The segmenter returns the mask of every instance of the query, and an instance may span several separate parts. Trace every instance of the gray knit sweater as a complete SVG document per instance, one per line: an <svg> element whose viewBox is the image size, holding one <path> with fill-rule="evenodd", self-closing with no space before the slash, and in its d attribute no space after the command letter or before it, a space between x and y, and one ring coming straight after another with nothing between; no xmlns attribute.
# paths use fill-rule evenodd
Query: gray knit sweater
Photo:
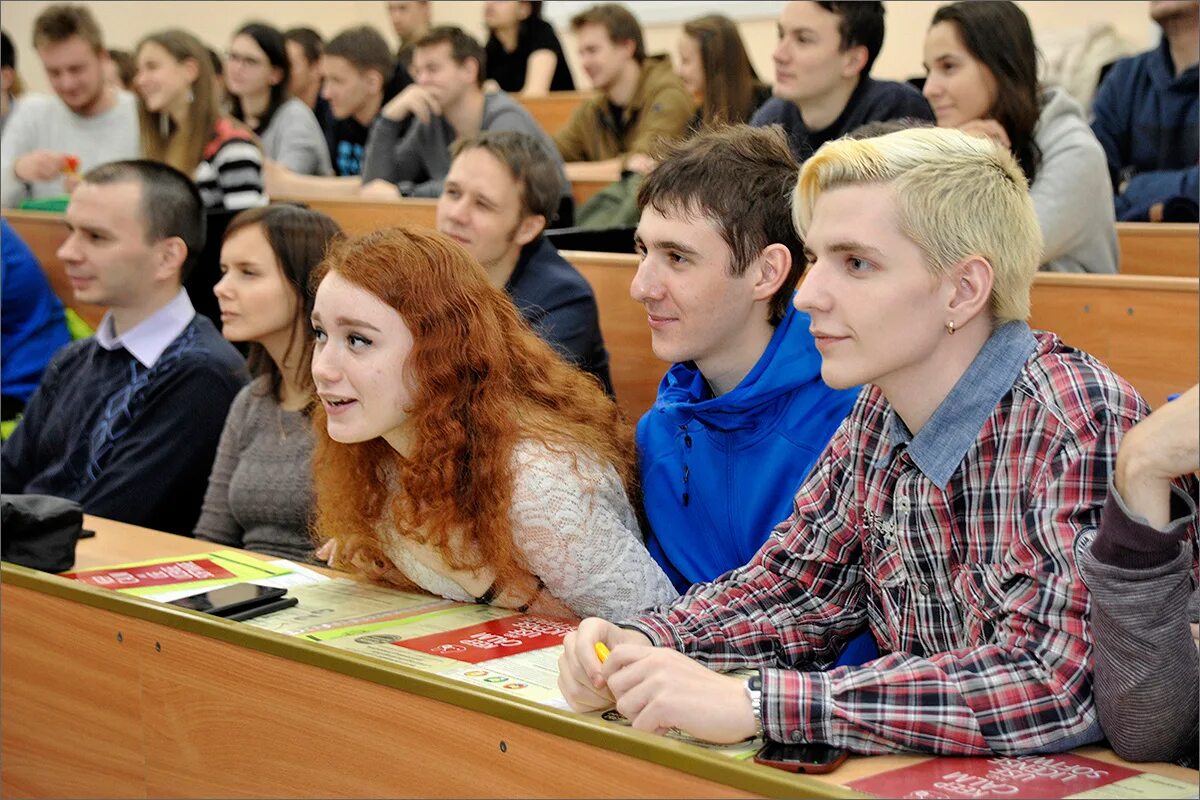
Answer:
<svg viewBox="0 0 1200 800"><path fill-rule="evenodd" d="M305 562L312 561L314 546L307 532L312 502L310 459L313 446L309 419L301 412L285 411L269 393L266 377L260 377L243 388L233 401L221 437L195 535L199 539Z"/></svg>
<svg viewBox="0 0 1200 800"><path fill-rule="evenodd" d="M1085 541L1077 545L1078 566L1090 590L1092 632L1094 639L1094 690L1102 727L1116 753L1131 761L1178 761L1194 768L1197 760L1200 674L1197 652L1189 624L1195 613L1189 606L1196 589L1194 574L1195 502L1177 488L1176 496L1185 511L1163 531L1157 530L1129 511L1116 491L1111 490L1102 515L1099 533L1089 547Z"/></svg>

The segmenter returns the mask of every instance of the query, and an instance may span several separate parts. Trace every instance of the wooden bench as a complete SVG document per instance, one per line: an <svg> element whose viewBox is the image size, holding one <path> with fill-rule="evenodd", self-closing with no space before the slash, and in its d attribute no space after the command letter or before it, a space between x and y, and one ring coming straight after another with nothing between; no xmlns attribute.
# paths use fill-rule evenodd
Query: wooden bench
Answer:
<svg viewBox="0 0 1200 800"><path fill-rule="evenodd" d="M302 204L313 210L328 214L347 234L355 236L397 225L415 225L432 228L436 228L436 200L425 198L400 198L393 200L364 200L356 198L331 198L311 196L285 196L273 198L273 202L286 202Z"/></svg>
<svg viewBox="0 0 1200 800"><path fill-rule="evenodd" d="M1122 275L1139 275L1193 277L1200 277L1200 225L1193 223L1116 223L1120 258L1119 267Z"/></svg>
<svg viewBox="0 0 1200 800"><path fill-rule="evenodd" d="M590 91L551 92L542 97L530 98L514 95L515 99L523 106L546 133L553 137L564 126L576 109L594 94Z"/></svg>

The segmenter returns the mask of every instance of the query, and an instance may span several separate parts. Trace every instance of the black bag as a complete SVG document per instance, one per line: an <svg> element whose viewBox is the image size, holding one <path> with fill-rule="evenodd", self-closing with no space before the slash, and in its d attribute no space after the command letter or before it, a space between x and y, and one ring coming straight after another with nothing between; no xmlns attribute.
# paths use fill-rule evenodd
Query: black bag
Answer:
<svg viewBox="0 0 1200 800"><path fill-rule="evenodd" d="M44 495L0 494L0 558L15 564L48 572L62 572L70 569L74 564L76 543L82 532L83 511L79 504L70 500Z"/></svg>

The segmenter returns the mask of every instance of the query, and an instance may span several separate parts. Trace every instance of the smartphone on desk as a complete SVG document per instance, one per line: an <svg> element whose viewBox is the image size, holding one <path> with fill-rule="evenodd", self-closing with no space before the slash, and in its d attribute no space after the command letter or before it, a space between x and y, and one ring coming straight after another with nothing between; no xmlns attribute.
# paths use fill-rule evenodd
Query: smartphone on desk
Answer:
<svg viewBox="0 0 1200 800"><path fill-rule="evenodd" d="M286 589L246 583L218 587L203 593L172 600L169 604L207 613L228 619L241 620L283 609L297 604L297 598L286 598Z"/></svg>
<svg viewBox="0 0 1200 800"><path fill-rule="evenodd" d="M754 762L792 772L802 772L812 774L826 773L835 769L845 761L848 755L847 751L827 745L811 743L801 744L790 744L775 742L767 742L754 757Z"/></svg>

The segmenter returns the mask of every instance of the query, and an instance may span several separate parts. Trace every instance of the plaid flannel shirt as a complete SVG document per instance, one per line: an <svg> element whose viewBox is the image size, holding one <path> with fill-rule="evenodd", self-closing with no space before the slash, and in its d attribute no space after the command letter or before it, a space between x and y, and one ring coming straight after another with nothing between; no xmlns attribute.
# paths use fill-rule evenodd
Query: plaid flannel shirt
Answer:
<svg viewBox="0 0 1200 800"><path fill-rule="evenodd" d="M788 742L823 742L862 753L913 751L969 755L1059 752L1101 739L1091 687L1087 590L1076 574L1075 537L1097 527L1120 438L1149 409L1132 387L1090 356L1066 346L1057 338L1014 321L998 328L924 427L913 437L876 387L868 387L795 497L794 509L750 563L624 624L715 669L762 668L762 721L768 738ZM862 666L830 669L843 643L868 624L884 656Z"/></svg>

